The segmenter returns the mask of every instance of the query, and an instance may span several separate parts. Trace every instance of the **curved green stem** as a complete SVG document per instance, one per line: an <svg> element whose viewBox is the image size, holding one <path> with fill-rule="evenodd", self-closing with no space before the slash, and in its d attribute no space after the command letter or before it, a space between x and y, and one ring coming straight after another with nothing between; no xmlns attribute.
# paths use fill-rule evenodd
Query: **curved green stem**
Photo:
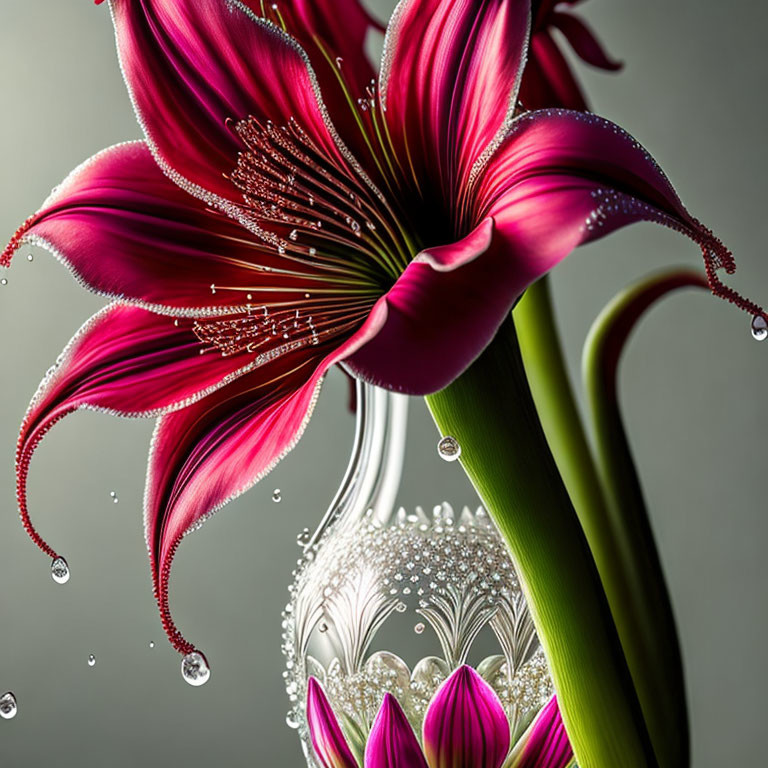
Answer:
<svg viewBox="0 0 768 768"><path fill-rule="evenodd" d="M603 311L592 326L584 350L584 380L593 423L602 481L606 492L607 504L599 517L594 516L594 535L589 537L606 588L660 765L664 768L684 768L690 761L688 722L682 662L672 608L639 480L621 417L617 393L617 374L622 351L631 332L639 319L652 304L670 292L685 287L707 288L707 280L696 272L677 270L659 274L635 284L618 295Z"/></svg>
<svg viewBox="0 0 768 768"><path fill-rule="evenodd" d="M653 768L657 765L630 675L590 549L546 442L526 378L513 323L510 317L481 357L454 384L426 399L441 433L456 436L462 447L462 464L510 547L549 663L568 733L581 768Z"/></svg>

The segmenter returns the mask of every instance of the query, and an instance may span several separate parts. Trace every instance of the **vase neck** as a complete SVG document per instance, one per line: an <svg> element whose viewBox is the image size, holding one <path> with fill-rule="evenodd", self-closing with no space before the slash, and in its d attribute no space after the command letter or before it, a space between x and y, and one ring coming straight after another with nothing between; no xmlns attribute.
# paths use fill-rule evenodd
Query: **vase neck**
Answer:
<svg viewBox="0 0 768 768"><path fill-rule="evenodd" d="M386 525L394 514L396 496L400 486L403 467L407 426L408 399L406 395L391 392L358 380L356 384L356 425L354 442L348 466L341 484L321 523L305 548L311 550L332 527L354 525L368 514L376 524Z"/></svg>

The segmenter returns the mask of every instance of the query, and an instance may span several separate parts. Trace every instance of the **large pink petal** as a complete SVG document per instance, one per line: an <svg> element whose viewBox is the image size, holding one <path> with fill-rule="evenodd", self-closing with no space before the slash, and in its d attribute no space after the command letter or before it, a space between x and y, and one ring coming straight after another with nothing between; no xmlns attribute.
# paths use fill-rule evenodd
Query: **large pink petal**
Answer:
<svg viewBox="0 0 768 768"><path fill-rule="evenodd" d="M412 165L417 184L426 196L436 195L451 205L474 164L494 140L514 107L529 31L529 2L521 0L402 0L390 22L381 79L388 126L398 153Z"/></svg>
<svg viewBox="0 0 768 768"><path fill-rule="evenodd" d="M376 72L366 52L367 36L372 29L384 30L370 14L360 0L282 0L277 5L259 0L248 0L247 5L258 15L265 11L267 18L279 25L284 25L287 32L296 39L309 56L312 67L317 76L324 102L343 141L361 161L366 157L368 150L357 122L358 100L367 98L366 89L375 78Z"/></svg>
<svg viewBox="0 0 768 768"><path fill-rule="evenodd" d="M202 348L189 320L172 320L135 307L111 305L94 316L75 336L40 386L22 424L17 453L17 492L20 511L25 527L39 547L53 558L57 555L39 536L29 520L26 490L30 461L37 446L52 426L68 414L83 407L128 416L153 416L199 399L244 373L252 366L252 355L238 354L228 357L217 354L199 354Z"/></svg>
<svg viewBox="0 0 768 768"><path fill-rule="evenodd" d="M573 758L573 751L564 727L555 696L554 696L538 715L525 738L525 744L510 768L566 768L571 762Z"/></svg>
<svg viewBox="0 0 768 768"><path fill-rule="evenodd" d="M338 159L339 151L326 122L306 55L294 40L276 26L255 16L246 6L233 0L113 0L112 6L121 63L139 117L149 141L164 165L171 169L175 180L209 202L240 201L240 194L226 176L234 170L241 143L228 121L240 121L250 116L284 126L293 118L323 151Z"/></svg>
<svg viewBox="0 0 768 768"><path fill-rule="evenodd" d="M424 748L430 768L500 768L507 756L510 743L510 727L502 706L496 695L487 683L470 667L464 666L453 673L437 692L426 713L424 724Z"/></svg>
<svg viewBox="0 0 768 768"><path fill-rule="evenodd" d="M405 714L397 701L391 694L387 693L374 723L367 743L365 755L365 768L428 768L416 736Z"/></svg>
<svg viewBox="0 0 768 768"><path fill-rule="evenodd" d="M515 290L522 290L551 269L579 245L599 238L623 226L640 221L652 221L679 231L698 244L704 255L709 283L713 292L754 315L765 315L762 309L722 284L716 273L720 268L731 274L735 269L734 257L711 232L687 212L665 175L647 152L630 136L617 126L594 115L564 110L543 110L526 114L515 121L505 141L476 182L474 208L476 222L492 216L509 257L515 264Z"/></svg>
<svg viewBox="0 0 768 768"><path fill-rule="evenodd" d="M353 352L379 330L383 322L380 310L374 308L361 328L348 339L330 337L318 346L279 349L258 361L252 372L185 409L167 414L158 420L151 448L145 498L145 529L157 599L164 627L175 648L185 654L194 647L181 636L172 619L169 607L168 590L172 561L182 538L216 511L246 491L270 471L298 442L311 415L322 380L329 367Z"/></svg>
<svg viewBox="0 0 768 768"><path fill-rule="evenodd" d="M323 768L358 768L357 762L353 756L331 707L320 684L311 676L308 682L307 705L307 717L312 742L316 755L319 759Z"/></svg>
<svg viewBox="0 0 768 768"><path fill-rule="evenodd" d="M458 243L429 249L416 257L378 305L385 318L382 329L370 341L347 360L347 365L361 378L384 387L413 394L427 394L444 388L469 366L490 342L524 287L518 279L516 265L507 252L504 243L495 233L493 220L488 217L471 234Z"/></svg>
<svg viewBox="0 0 768 768"><path fill-rule="evenodd" d="M232 311L235 306L258 305L303 297L308 281L263 271L292 265L261 246L256 237L227 216L210 209L171 182L160 170L144 142L132 142L107 149L80 166L56 189L40 210L19 232L0 259L1 266L8 266L14 251L24 242L41 244L53 251L87 287L109 297L125 299L160 310Z"/></svg>

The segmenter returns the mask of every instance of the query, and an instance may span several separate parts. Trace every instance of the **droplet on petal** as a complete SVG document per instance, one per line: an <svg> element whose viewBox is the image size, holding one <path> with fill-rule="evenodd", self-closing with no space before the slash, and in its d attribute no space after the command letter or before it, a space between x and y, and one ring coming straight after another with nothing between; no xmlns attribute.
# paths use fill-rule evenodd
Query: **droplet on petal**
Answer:
<svg viewBox="0 0 768 768"><path fill-rule="evenodd" d="M414 632L419 635L423 634L426 628L424 623L420 622L416 624L414 628Z"/></svg>
<svg viewBox="0 0 768 768"><path fill-rule="evenodd" d="M461 455L461 447L456 439L451 436L445 436L438 443L438 452L441 458L446 461L451 462L458 460Z"/></svg>
<svg viewBox="0 0 768 768"><path fill-rule="evenodd" d="M764 341L768 336L768 321L761 314L753 317L751 324L751 330L753 338L758 341Z"/></svg>
<svg viewBox="0 0 768 768"><path fill-rule="evenodd" d="M402 613L406 612L407 608L406 604L402 602L400 602L396 605L395 609L397 612Z"/></svg>
<svg viewBox="0 0 768 768"><path fill-rule="evenodd" d="M297 536L297 542L298 546L302 547L306 547L309 543L311 539L311 533L309 528L304 528Z"/></svg>
<svg viewBox="0 0 768 768"><path fill-rule="evenodd" d="M0 696L0 718L8 720L12 719L16 716L18 709L17 701L14 694L9 691Z"/></svg>
<svg viewBox="0 0 768 768"><path fill-rule="evenodd" d="M194 651L184 656L181 663L181 669L182 675L186 682L195 687L204 685L210 679L210 668L204 655L198 651Z"/></svg>
<svg viewBox="0 0 768 768"><path fill-rule="evenodd" d="M96 658L94 654L90 654L88 657L88 665L91 667L95 666L96 662Z"/></svg>
<svg viewBox="0 0 768 768"><path fill-rule="evenodd" d="M278 503L280 503L282 500L281 490L278 488L273 491L272 498L273 502Z"/></svg>
<svg viewBox="0 0 768 768"><path fill-rule="evenodd" d="M215 284L211 284L210 289L211 289L211 293L215 295L216 293L216 288Z"/></svg>
<svg viewBox="0 0 768 768"><path fill-rule="evenodd" d="M343 64L343 58L341 57L337 57L335 61L338 68L341 69Z"/></svg>
<svg viewBox="0 0 768 768"><path fill-rule="evenodd" d="M68 582L70 578L70 570L67 561L62 557L57 557L52 561L51 568L51 575L53 580L58 584L64 584Z"/></svg>

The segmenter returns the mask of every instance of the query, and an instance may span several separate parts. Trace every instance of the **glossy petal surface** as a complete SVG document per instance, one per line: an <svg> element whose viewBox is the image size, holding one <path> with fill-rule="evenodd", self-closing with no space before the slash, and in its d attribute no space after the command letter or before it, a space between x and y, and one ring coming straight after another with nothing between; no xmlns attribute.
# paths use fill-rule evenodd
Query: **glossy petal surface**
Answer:
<svg viewBox="0 0 768 768"><path fill-rule="evenodd" d="M366 747L365 760L365 768L428 768L418 741L406 716L396 699L387 693L372 728Z"/></svg>
<svg viewBox="0 0 768 768"><path fill-rule="evenodd" d="M424 748L430 768L500 768L507 756L510 743L509 724L500 701L488 684L470 667L462 666L439 689L426 714L424 724Z"/></svg>
<svg viewBox="0 0 768 768"><path fill-rule="evenodd" d="M424 196L442 197L450 206L475 162L496 137L514 104L528 36L529 2L517 0L403 0L393 15L387 33L386 52L382 70L382 89L386 102L386 119L399 156L408 157Z"/></svg>
<svg viewBox="0 0 768 768"><path fill-rule="evenodd" d="M22 425L17 454L17 481L19 506L25 526L37 544L53 557L55 553L31 527L27 511L26 486L30 460L36 447L52 426L69 413L82 408L96 409L127 416L148 416L181 407L202 397L245 372L252 364L252 356L240 355L225 358L219 355L200 356L201 345L188 320L175 326L173 320L135 307L112 305L94 316L75 337L61 355L60 361L43 382L32 402Z"/></svg>
<svg viewBox="0 0 768 768"><path fill-rule="evenodd" d="M497 236L492 219L487 218L469 235L458 243L426 250L415 259L377 306L386 318L380 332L347 361L350 368L362 378L378 385L412 394L432 393L446 386L473 362L491 340L523 289L516 273L517 266L506 250L504 241Z"/></svg>
<svg viewBox="0 0 768 768"><path fill-rule="evenodd" d="M324 768L358 768L357 762L353 756L330 705L320 685L315 678L311 677L308 682L307 715L311 738L315 753Z"/></svg>
<svg viewBox="0 0 768 768"><path fill-rule="evenodd" d="M257 239L231 218L212 210L171 182L161 171L144 142L133 142L106 149L79 167L56 190L23 232L23 238L31 243L40 242L53 251L88 288L105 295L168 310L232 311L234 305L262 304L286 297L267 287L283 290L294 287L296 299L304 294L308 282L272 275L267 282L264 270L281 266L283 261L263 248ZM242 287L237 293L229 289L215 290L211 286Z"/></svg>
<svg viewBox="0 0 768 768"><path fill-rule="evenodd" d="M561 718L555 697L544 707L535 720L527 736L525 746L510 768L566 768L571 762L573 758L573 752Z"/></svg>
<svg viewBox="0 0 768 768"><path fill-rule="evenodd" d="M139 116L151 145L155 147L162 161L196 187L198 197L210 192L226 200L240 201L240 194L227 178L235 166L241 142L228 123L250 117L284 126L293 117L324 152L335 155L339 152L325 122L305 52L277 26L255 16L246 6L230 0L114 0L112 7L121 62Z"/></svg>

